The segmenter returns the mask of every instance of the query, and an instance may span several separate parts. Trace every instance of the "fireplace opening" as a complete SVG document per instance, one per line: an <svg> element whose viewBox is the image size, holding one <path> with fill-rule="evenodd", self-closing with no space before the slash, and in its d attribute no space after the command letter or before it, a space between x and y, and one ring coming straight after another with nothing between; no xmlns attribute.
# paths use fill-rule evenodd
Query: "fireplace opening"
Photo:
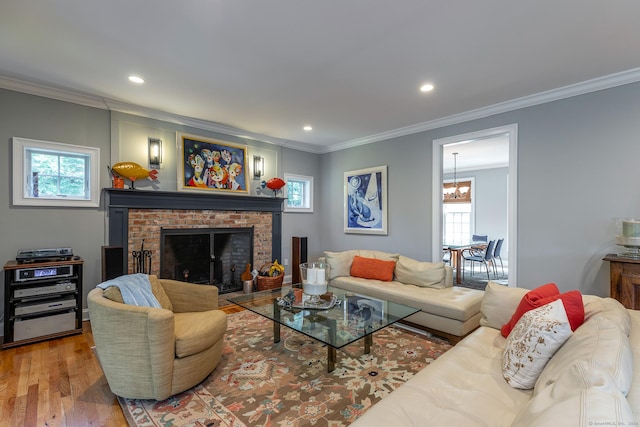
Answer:
<svg viewBox="0 0 640 427"><path fill-rule="evenodd" d="M253 226L243 228L201 228L175 229L161 228L160 253L160 277L200 284L214 285L218 287L220 294L243 290L243 285L240 277L247 264L253 265Z"/></svg>

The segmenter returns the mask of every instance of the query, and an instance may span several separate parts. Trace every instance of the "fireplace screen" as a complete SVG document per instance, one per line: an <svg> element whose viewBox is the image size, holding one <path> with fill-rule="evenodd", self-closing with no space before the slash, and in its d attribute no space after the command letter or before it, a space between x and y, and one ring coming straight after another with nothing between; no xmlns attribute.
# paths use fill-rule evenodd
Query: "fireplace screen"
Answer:
<svg viewBox="0 0 640 427"><path fill-rule="evenodd" d="M240 274L244 271L247 264L253 265L253 227L246 228L231 228L161 229L161 242L160 277L194 283L216 285L222 293L238 291L243 289Z"/></svg>

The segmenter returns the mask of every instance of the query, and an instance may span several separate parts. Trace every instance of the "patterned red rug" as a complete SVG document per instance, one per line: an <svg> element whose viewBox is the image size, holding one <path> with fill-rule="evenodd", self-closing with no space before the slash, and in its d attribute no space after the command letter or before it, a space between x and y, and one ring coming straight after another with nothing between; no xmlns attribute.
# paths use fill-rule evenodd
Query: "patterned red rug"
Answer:
<svg viewBox="0 0 640 427"><path fill-rule="evenodd" d="M290 427L301 426L347 426L372 406L451 347L444 341L396 327L390 327L375 333L370 355L363 355L363 343L359 341L338 351L336 369L331 373L326 372L327 348L321 344L286 327L282 328L280 343L273 344L272 323L248 311L229 315L225 349L221 361L212 374L199 385L188 391L174 396L164 401L118 399L130 426L186 427L205 426L225 427L256 426Z"/></svg>

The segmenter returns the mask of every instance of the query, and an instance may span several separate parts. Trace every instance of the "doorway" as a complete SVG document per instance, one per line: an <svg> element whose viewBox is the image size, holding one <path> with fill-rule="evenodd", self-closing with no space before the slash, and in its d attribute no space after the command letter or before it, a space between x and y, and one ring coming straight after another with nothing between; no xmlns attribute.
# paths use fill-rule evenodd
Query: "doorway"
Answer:
<svg viewBox="0 0 640 427"><path fill-rule="evenodd" d="M490 146L489 142L501 136L505 137L508 142L507 214L507 236L509 243L508 257L509 275L509 286L515 286L517 281L517 141L517 124L503 126L439 139L433 141L433 174L432 203L433 209L432 232L433 239L432 246L433 262L441 262L443 235L443 202L442 197L444 161L445 152L455 151L455 145L472 144L475 150L482 150L485 142L484 148L488 150Z"/></svg>

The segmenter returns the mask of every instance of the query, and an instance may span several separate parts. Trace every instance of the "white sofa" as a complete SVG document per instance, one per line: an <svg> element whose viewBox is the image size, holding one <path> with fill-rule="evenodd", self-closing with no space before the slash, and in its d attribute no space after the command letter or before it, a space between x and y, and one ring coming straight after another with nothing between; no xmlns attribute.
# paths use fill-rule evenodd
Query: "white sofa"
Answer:
<svg viewBox="0 0 640 427"><path fill-rule="evenodd" d="M383 299L421 309L421 311L407 318L405 322L444 337L455 343L478 327L480 320L480 307L484 291L454 286L452 267L439 263L420 262L398 254L372 250L349 250L340 252L332 252L326 251L320 260L330 265L329 278L329 285L355 293ZM351 276L351 266L355 256L396 262L392 282Z"/></svg>
<svg viewBox="0 0 640 427"><path fill-rule="evenodd" d="M500 327L509 320L526 290L489 283L482 305L482 326L370 409L352 425L353 427L400 426L599 426L608 425L625 426L640 425L640 311L628 310L614 299L583 295L585 321L555 353L543 369L532 390L513 389L503 378L502 365L503 352L507 341L500 333Z"/></svg>

